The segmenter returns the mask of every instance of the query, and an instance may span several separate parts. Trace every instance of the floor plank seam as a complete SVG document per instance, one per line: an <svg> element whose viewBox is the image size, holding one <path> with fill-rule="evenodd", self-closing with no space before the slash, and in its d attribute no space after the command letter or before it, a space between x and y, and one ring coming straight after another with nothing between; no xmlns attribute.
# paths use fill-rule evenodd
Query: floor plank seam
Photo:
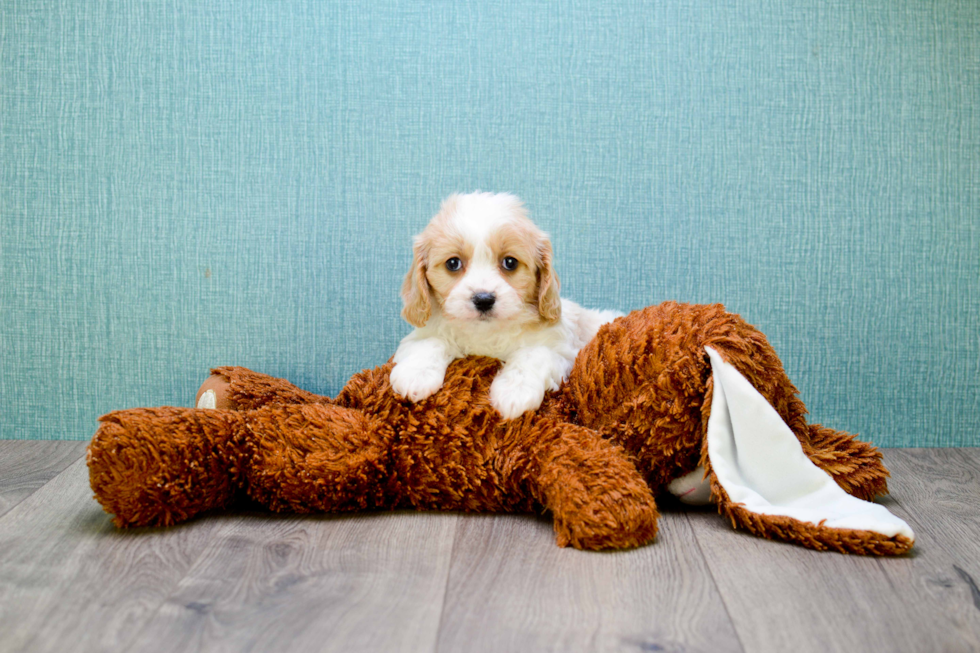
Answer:
<svg viewBox="0 0 980 653"><path fill-rule="evenodd" d="M690 518L690 513L684 513L685 518L688 522L694 536L694 542L703 561L709 577L717 592L720 598L727 617L734 633L738 644L743 653L747 650L744 644L737 624L732 615L729 607L727 598L718 583L716 579L707 556L706 556L702 547L697 529Z"/></svg>
<svg viewBox="0 0 980 653"><path fill-rule="evenodd" d="M462 521L457 513L455 526L453 530L453 542L444 585L441 600L440 612L436 630L436 636L432 651L434 652L439 650L439 643L441 639L444 620L447 607L446 602L446 598L448 594L448 590L452 575L454 562L457 556L459 537L459 532L462 527Z"/></svg>
<svg viewBox="0 0 980 653"><path fill-rule="evenodd" d="M80 456L74 459L69 463L62 470L26 495L10 505L6 509L0 516L0 527L2 527L4 520L15 511L18 506L25 501L67 472L81 459L86 456L86 450L83 450Z"/></svg>

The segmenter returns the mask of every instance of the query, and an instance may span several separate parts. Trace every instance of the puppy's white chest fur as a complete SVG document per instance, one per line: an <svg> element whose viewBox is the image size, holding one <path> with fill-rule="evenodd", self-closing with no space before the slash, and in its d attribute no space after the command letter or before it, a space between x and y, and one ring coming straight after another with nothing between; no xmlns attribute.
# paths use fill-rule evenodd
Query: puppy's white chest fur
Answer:
<svg viewBox="0 0 980 653"><path fill-rule="evenodd" d="M576 303L563 298L561 302L561 318L557 324L546 324L536 321L526 323L489 320L460 323L447 319L442 314L435 314L426 325L414 331L403 342L433 337L443 339L456 359L471 355L487 356L507 361L519 350L530 347L547 347L569 361L569 367L580 349L593 338L602 325L622 315L618 311L585 309Z"/></svg>

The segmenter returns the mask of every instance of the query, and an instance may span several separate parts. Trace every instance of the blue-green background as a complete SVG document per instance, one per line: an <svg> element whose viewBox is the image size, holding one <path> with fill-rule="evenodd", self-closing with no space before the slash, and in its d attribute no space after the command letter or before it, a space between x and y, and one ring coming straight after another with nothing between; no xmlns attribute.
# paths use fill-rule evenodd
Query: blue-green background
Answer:
<svg viewBox="0 0 980 653"><path fill-rule="evenodd" d="M816 420L886 446L979 445L980 427L980 7L976 0L782 0L369 2L178 0L164 2L27 0L0 2L0 438L89 438L101 412L139 405L188 404L209 366L238 363L332 395L354 371L385 362L409 327L400 320L398 290L410 258L410 242L449 192L478 189L513 192L525 199L533 218L553 235L564 295L587 305L631 309L668 299L723 303L767 332Z"/></svg>

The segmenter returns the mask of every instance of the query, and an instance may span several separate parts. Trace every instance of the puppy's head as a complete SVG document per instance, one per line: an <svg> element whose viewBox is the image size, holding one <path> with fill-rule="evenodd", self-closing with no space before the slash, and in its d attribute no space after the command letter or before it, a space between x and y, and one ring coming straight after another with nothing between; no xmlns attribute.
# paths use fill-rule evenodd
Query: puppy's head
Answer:
<svg viewBox="0 0 980 653"><path fill-rule="evenodd" d="M445 200L424 231L415 238L413 264L404 281L402 292L404 303L402 315L412 326L421 327L426 323L434 310L439 310L446 319L459 322L478 321L558 322L561 314L558 279L553 268L552 249L548 236L529 220L519 199L510 194L477 193L455 194Z"/></svg>

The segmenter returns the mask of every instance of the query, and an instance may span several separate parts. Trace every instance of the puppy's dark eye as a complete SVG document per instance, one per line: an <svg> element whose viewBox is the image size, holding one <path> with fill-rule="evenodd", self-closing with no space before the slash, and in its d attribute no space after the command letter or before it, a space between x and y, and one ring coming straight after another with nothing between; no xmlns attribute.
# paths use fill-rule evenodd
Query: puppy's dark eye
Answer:
<svg viewBox="0 0 980 653"><path fill-rule="evenodd" d="M503 258L502 265L505 270L512 271L516 269L518 265L518 261L516 258L507 256Z"/></svg>
<svg viewBox="0 0 980 653"><path fill-rule="evenodd" d="M457 257L453 257L446 261L445 265L447 269L452 272L459 271L462 267L462 261Z"/></svg>

